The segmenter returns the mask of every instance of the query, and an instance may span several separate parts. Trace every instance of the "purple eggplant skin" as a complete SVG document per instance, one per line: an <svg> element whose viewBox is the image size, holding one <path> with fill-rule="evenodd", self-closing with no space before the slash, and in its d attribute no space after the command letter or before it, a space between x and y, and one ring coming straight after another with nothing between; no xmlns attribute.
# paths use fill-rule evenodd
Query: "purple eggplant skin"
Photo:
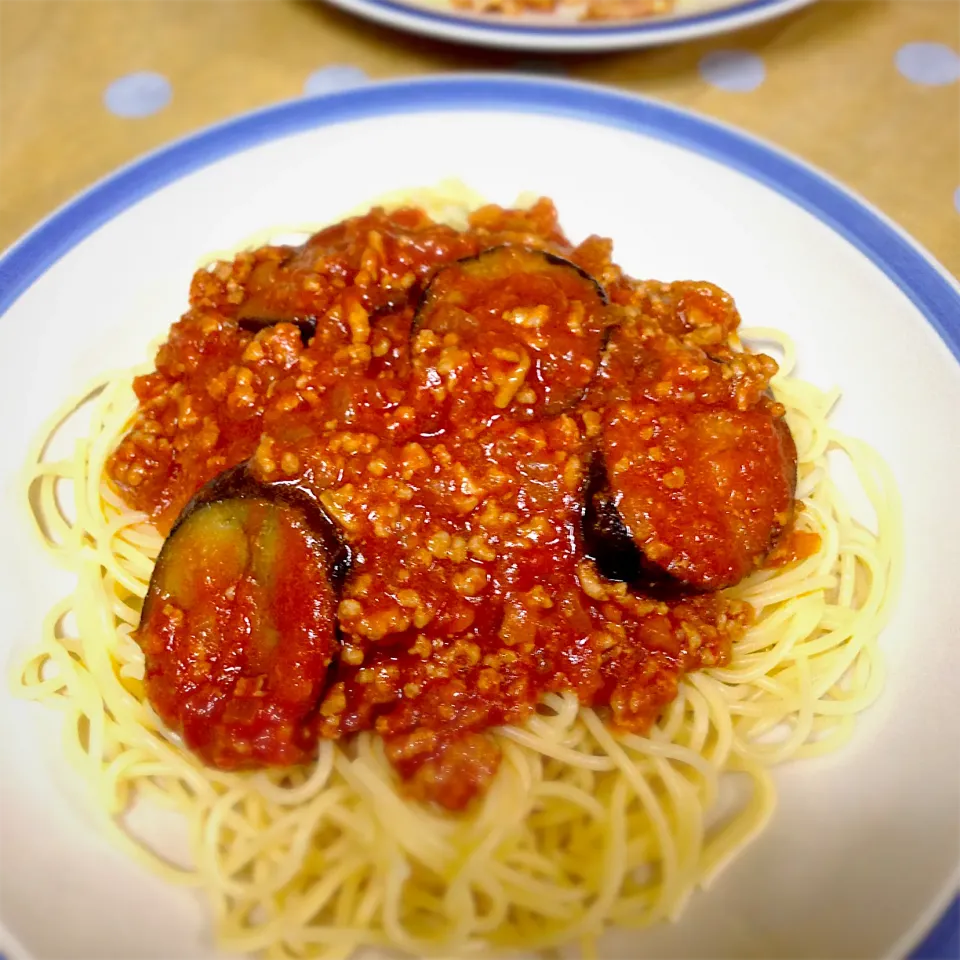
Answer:
<svg viewBox="0 0 960 960"><path fill-rule="evenodd" d="M608 579L626 582L639 591L660 599L667 599L714 591L733 583L725 583L720 586L694 583L681 579L650 559L636 542L619 509L620 495L610 484L604 458L600 450L595 450L590 461L583 504L582 531L585 552L595 563L600 573ZM783 418L773 418L773 426L785 453L785 472L782 479L791 499L795 496L797 477L797 453L793 436ZM786 529L782 523L773 523L763 555L774 549Z"/></svg>
<svg viewBox="0 0 960 960"><path fill-rule="evenodd" d="M585 490L582 517L582 534L585 554L594 561L599 573L608 580L625 582L636 592L663 601L677 599L701 592L670 574L664 569L651 563L634 541L618 509L616 496L609 486L606 469L601 452L596 451L591 458Z"/></svg>
<svg viewBox="0 0 960 960"><path fill-rule="evenodd" d="M249 316L240 316L237 321L240 329L255 333L257 333L266 328L281 323L290 323L298 328L303 345L307 346L316 334L317 320L315 316L297 317L279 317L273 318Z"/></svg>
<svg viewBox="0 0 960 960"><path fill-rule="evenodd" d="M547 348L548 359L535 359L536 377L549 370L541 384L543 394L525 415L552 417L571 409L583 400L600 366L612 329L609 314L609 297L603 286L584 268L557 254L519 244L502 244L445 265L435 272L417 301L410 330L412 339L424 328L438 330L438 317L444 315L443 304L462 305L464 300L456 300L458 279L469 278L478 281L481 299L485 290L496 291L499 285L511 279L547 273L547 267L555 282L559 274L568 296L586 306L591 318L590 329L586 338L576 345L555 350ZM462 341L468 341L480 332L481 319L466 306L461 306L446 318L453 318ZM593 372L586 381L582 381L578 360L590 360ZM512 339L516 334L511 330L505 335Z"/></svg>
<svg viewBox="0 0 960 960"><path fill-rule="evenodd" d="M545 251L530 251L533 252L539 252L549 263L560 266L568 267L576 272L593 286L599 298L605 307L609 305L609 297L603 285L591 274L587 270L570 260L559 255Z"/></svg>
<svg viewBox="0 0 960 960"><path fill-rule="evenodd" d="M290 323L298 328L303 346L307 347L316 335L317 325L317 317L312 315L305 316L273 317L246 315L242 315L236 320L240 329L251 332L255 334L271 326L281 323ZM380 306L370 312L370 320L403 308L404 303L391 301L386 304Z"/></svg>
<svg viewBox="0 0 960 960"><path fill-rule="evenodd" d="M604 287L588 271L571 261L557 254L521 245L500 244L486 249L475 255L461 258L439 268L424 288L416 303L411 330L411 335L415 334L420 328L427 310L433 298L432 284L450 265L466 265L494 255L500 252L513 249L540 256L550 264L569 268L573 270L592 285L604 306L609 305L609 297Z"/></svg>
<svg viewBox="0 0 960 960"><path fill-rule="evenodd" d="M233 499L259 499L284 503L296 508L304 515L314 533L325 547L330 565L330 578L335 590L340 590L349 570L352 558L350 550L340 535L337 527L314 494L295 480L265 484L253 477L248 460L220 473L202 487L181 511L165 542L169 542L176 534L178 528L194 511L207 504Z"/></svg>

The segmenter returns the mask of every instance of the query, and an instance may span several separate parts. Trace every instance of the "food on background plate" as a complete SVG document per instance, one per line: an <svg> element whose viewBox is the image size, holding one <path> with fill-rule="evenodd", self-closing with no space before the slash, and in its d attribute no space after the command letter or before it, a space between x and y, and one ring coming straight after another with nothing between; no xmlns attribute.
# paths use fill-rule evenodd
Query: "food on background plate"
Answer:
<svg viewBox="0 0 960 960"><path fill-rule="evenodd" d="M743 344L735 301L710 282L634 280L614 262L609 239L568 240L548 199L514 209L469 205L448 189L345 219L292 244L257 245L196 271L188 307L142 373L104 377L95 392L91 429L68 460L45 461L46 434L31 461L33 507L51 548L79 574L77 592L54 610L16 678L24 695L57 702L68 712L69 741L128 846L171 880L201 885L212 899L223 948L287 956L346 956L363 945L430 953L555 946L597 938L608 924L643 925L679 915L687 898L763 828L774 807L771 764L839 747L881 687L875 641L888 613L899 569L899 508L886 468L866 446L835 433L826 422L833 400ZM133 803L156 800L182 812L190 831L192 863L172 864L149 837L130 837L121 814ZM874 530L854 519L830 476L828 450L846 452L876 513ZM738 772L748 784L732 814L717 815L720 784ZM58 507L58 484L75 485L75 517ZM759 335L792 352L784 335L765 329ZM64 634L64 612L73 612L77 634Z"/></svg>
<svg viewBox="0 0 960 960"><path fill-rule="evenodd" d="M567 13L573 15L574 22L596 22L644 19L672 13L676 6L676 0L585 0L495 0L450 0L454 10L476 14L526 18L550 15L561 17Z"/></svg>

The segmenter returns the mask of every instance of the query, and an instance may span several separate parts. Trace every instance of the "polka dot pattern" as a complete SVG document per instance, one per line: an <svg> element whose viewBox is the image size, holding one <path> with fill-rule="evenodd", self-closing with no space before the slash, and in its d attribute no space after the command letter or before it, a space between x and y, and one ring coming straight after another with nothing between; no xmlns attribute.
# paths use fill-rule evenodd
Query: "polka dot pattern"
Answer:
<svg viewBox="0 0 960 960"><path fill-rule="evenodd" d="M945 44L932 42L913 42L900 47L895 56L895 64L899 72L907 79L914 83L925 86L937 86L950 84L960 79L960 54Z"/></svg>
<svg viewBox="0 0 960 960"><path fill-rule="evenodd" d="M765 81L766 69L761 57L749 51L736 49L711 51L702 57L698 66L701 77L712 86L728 92L750 92L758 88Z"/></svg>
<svg viewBox="0 0 960 960"><path fill-rule="evenodd" d="M103 100L106 107L111 113L123 118L142 118L156 113L168 105L172 98L172 88L170 82L161 74L148 71L141 71L128 74L112 82L104 91Z"/></svg>
<svg viewBox="0 0 960 960"><path fill-rule="evenodd" d="M317 96L351 88L362 85L369 80L368 75L360 68L348 65L331 65L316 70L308 76L304 83L303 92L305 96Z"/></svg>

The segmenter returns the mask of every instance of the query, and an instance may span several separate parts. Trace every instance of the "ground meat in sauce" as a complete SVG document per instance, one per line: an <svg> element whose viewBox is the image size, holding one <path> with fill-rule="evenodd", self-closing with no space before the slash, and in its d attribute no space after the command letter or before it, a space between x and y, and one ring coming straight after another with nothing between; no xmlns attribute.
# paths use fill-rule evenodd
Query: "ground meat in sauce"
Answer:
<svg viewBox="0 0 960 960"><path fill-rule="evenodd" d="M324 739L375 729L411 794L458 810L483 789L497 770L500 751L486 732L499 724L523 722L547 691L573 691L583 703L603 708L616 728L644 733L674 696L683 673L723 663L751 618L747 605L714 592L663 600L602 577L583 551L581 520L587 469L613 411L680 411L688 424L725 414L776 422L783 412L766 391L776 365L769 357L736 352L728 343L740 320L730 296L710 284L639 282L624 275L611 259L611 242L593 236L575 247L563 236L551 201L541 200L529 210L480 209L462 232L434 223L421 210L374 211L322 231L300 248L261 248L196 273L187 310L156 356L156 370L134 382L140 406L134 424L109 461L107 476L129 505L148 513L164 533L203 483L246 458L260 483L296 483L317 498L351 549L353 561L338 604L341 650L331 664L320 705L287 733L300 757ZM414 312L430 279L444 266L504 244L548 252L571 261L602 283L610 304L589 303L605 316L584 331L583 357L592 356L602 327L614 330L587 393L582 364L555 362L533 386L537 396L563 396L565 409L555 414L522 404L524 384L500 407L457 363L444 364L435 344L412 337ZM511 280L512 309L538 310L538 283ZM747 545L731 540L741 575L765 553L762 531ZM708 531L724 508L714 497L690 521ZM440 346L459 350L458 332L447 330ZM173 678L163 696L183 697ZM315 335L301 334L306 317Z"/></svg>

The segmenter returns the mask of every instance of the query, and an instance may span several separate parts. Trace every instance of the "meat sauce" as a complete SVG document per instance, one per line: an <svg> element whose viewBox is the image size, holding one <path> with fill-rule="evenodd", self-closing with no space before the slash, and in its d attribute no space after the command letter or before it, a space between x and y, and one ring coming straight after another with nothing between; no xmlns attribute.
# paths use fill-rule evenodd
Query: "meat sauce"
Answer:
<svg viewBox="0 0 960 960"><path fill-rule="evenodd" d="M594 236L575 246L562 234L553 204L544 198L527 211L482 207L462 232L434 222L422 210L376 210L320 232L299 248L265 247L196 272L188 308L156 355L156 370L135 380L140 409L108 464L108 479L131 507L147 512L165 534L204 484L242 461L261 490L297 488L334 524L352 559L343 586L329 584L329 554L309 542L297 516L285 517L293 545L287 564L284 615L296 638L264 645L236 626L235 610L222 609L216 641L183 626L183 605L156 576L138 636L146 654L149 695L161 714L209 764L230 767L302 762L322 739L375 730L411 795L459 810L488 785L501 759L490 729L525 720L548 691L571 691L620 729L644 733L674 696L684 672L724 663L752 617L749 606L714 590L753 570L792 522L794 474L782 408L768 396L775 361L730 346L739 318L730 296L710 284L639 282L612 263L610 242ZM587 482L599 455L611 463L605 478L636 547L653 561L662 542L661 570L680 586L668 597L604 575L585 550L583 520ZM186 575L196 605L227 595L223 578L254 582L249 563L220 577ZM269 721L253 735L228 719L240 681ZM286 655L299 664L303 684L292 695L276 665ZM710 461L718 431L730 440L721 459ZM185 677L199 671L207 685L202 697Z"/></svg>

